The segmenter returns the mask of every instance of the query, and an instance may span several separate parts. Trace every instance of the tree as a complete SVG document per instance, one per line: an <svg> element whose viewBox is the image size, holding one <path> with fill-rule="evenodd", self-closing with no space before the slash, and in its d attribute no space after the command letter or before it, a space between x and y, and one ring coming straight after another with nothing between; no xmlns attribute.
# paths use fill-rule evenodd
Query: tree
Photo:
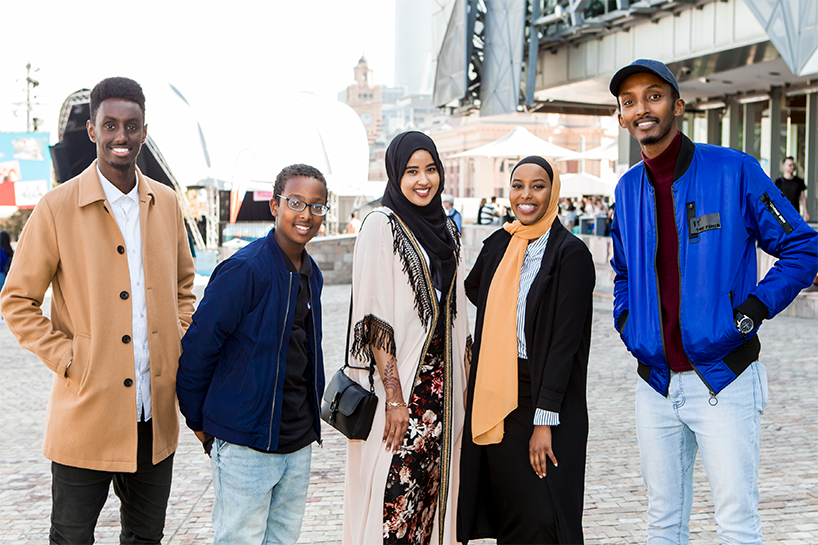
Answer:
<svg viewBox="0 0 818 545"><path fill-rule="evenodd" d="M12 240L17 240L19 237L25 224L33 211L33 209L23 209L21 208L16 211L6 220L0 224L0 228L8 232Z"/></svg>

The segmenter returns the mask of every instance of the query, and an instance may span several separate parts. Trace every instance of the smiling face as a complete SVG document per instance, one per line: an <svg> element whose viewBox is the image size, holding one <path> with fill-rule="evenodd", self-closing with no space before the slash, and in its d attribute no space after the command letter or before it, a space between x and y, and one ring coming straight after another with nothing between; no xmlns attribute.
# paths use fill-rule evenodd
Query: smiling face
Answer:
<svg viewBox="0 0 818 545"><path fill-rule="evenodd" d="M274 197L270 201L270 210L275 219L275 227L274 236L280 247L289 255L298 255L306 244L317 234L324 218L313 214L309 205L301 212L292 210L287 203L287 199ZM304 176L294 176L286 181L281 193L282 197L290 197L299 199L308 205L315 204L327 204L327 190L325 185L315 178Z"/></svg>
<svg viewBox="0 0 818 545"><path fill-rule="evenodd" d="M420 148L411 155L400 181L401 192L414 205L423 207L430 204L438 190L440 183L440 175L436 164L429 151Z"/></svg>
<svg viewBox="0 0 818 545"><path fill-rule="evenodd" d="M509 198L514 214L523 225L531 225L542 219L546 212L551 199L552 182L546 171L541 166L531 163L526 163L516 168L513 172L509 194Z"/></svg>
<svg viewBox="0 0 818 545"><path fill-rule="evenodd" d="M123 175L133 176L136 161L142 145L145 141L147 134L147 126L144 122L144 114L136 102L118 98L110 98L101 102L94 121L88 120L87 125L88 136L96 145L100 171L108 179L112 181Z"/></svg>
<svg viewBox="0 0 818 545"><path fill-rule="evenodd" d="M676 135L675 117L681 116L684 112L684 100L674 99L672 86L652 73L644 72L631 75L620 84L618 99L620 108L618 118L621 127L626 129L640 144L642 151L646 157L652 158L664 151Z"/></svg>

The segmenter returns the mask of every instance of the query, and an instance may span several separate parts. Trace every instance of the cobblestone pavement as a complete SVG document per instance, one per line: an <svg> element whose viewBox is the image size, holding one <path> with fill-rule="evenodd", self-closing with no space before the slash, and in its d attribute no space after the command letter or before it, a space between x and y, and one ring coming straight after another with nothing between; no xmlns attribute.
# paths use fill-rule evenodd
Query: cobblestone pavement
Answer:
<svg viewBox="0 0 818 545"><path fill-rule="evenodd" d="M766 542L793 545L818 545L818 380L815 373L818 360L818 321L780 316L762 327L762 359L768 368L770 400L762 420L761 472L761 516ZM645 542L645 491L639 472L638 451L634 428L633 400L636 381L635 364L611 327L610 303L601 302L595 308L588 388L590 417L584 525L587 544L624 544ZM19 347L5 325L0 324L0 412L3 416L0 474L0 543L47 543L50 507L50 466L40 453L46 404L51 383L50 372L33 355ZM208 460L192 433L184 428L175 461L175 475L168 511L165 543L174 545L212 542L210 511L213 499ZM344 438L326 429L323 449L315 445L307 509L299 543L340 543L343 501ZM329 286L324 291L324 344L328 375L342 365L350 286ZM701 460L695 465L691 544L718 544L711 499ZM117 543L118 501L112 492L97 525L97 543Z"/></svg>

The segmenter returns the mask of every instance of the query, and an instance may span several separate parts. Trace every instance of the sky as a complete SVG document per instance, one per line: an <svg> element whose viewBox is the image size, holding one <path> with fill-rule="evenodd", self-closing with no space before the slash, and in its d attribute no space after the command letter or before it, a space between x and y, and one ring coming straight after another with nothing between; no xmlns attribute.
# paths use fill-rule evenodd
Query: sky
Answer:
<svg viewBox="0 0 818 545"><path fill-rule="evenodd" d="M392 86L394 75L394 2L387 0L173 0L120 3L84 0L4 0L1 12L3 24L0 67L0 131L14 132L26 130L26 63L33 65L31 77L41 84L33 91L39 104L32 115L44 119L42 130L56 132L59 109L67 95L81 88L90 88L104 77L121 76L173 83L186 97L195 110L204 111L219 106L242 100L249 87L252 95L264 95L264 89L306 91L334 100L339 92L353 81L353 68L365 53L376 82ZM147 122L151 119L148 96Z"/></svg>

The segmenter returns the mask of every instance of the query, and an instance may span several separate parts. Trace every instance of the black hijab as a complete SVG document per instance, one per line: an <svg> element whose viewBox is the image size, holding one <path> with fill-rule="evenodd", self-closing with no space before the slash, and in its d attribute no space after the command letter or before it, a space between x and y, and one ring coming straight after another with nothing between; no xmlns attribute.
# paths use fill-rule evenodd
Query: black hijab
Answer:
<svg viewBox="0 0 818 545"><path fill-rule="evenodd" d="M552 168L548 162L544 158L537 156L528 156L519 161L513 168L511 172L510 178L513 179L513 174L516 169L520 166L524 164L535 164L539 166L545 170L549 177L552 182L554 177Z"/></svg>
<svg viewBox="0 0 818 545"><path fill-rule="evenodd" d="M442 207L441 196L444 190L444 170L434 143L430 137L418 131L409 131L397 135L390 144L387 150L385 159L388 182L382 200L382 204L389 207L409 228L419 243L428 254L430 259L432 279L435 288L443 293L447 293L456 270L455 243L446 225L447 217ZM418 206L410 202L401 190L401 179L412 154L421 149L428 151L436 164L441 181L432 200L427 206Z"/></svg>

